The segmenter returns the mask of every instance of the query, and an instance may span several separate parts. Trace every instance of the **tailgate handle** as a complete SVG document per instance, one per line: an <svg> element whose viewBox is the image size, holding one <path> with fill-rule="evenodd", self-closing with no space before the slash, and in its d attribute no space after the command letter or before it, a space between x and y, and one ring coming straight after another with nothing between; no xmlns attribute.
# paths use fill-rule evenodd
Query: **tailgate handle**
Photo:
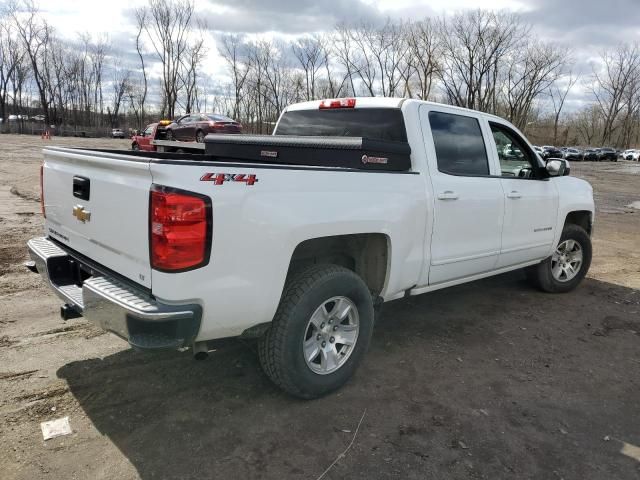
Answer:
<svg viewBox="0 0 640 480"><path fill-rule="evenodd" d="M89 200L90 194L90 179L85 177L77 176L73 176L73 196L83 200Z"/></svg>

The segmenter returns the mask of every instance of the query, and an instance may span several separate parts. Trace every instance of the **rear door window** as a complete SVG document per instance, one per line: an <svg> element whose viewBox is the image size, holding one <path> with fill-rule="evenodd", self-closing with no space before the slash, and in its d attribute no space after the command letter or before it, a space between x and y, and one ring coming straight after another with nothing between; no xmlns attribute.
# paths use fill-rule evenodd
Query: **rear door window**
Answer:
<svg viewBox="0 0 640 480"><path fill-rule="evenodd" d="M360 137L379 140L403 142L407 142L407 136L403 116L401 110L397 108L343 108L345 109L307 110L288 111L284 112L273 135Z"/></svg>
<svg viewBox="0 0 640 480"><path fill-rule="evenodd" d="M432 133L437 159L438 170L443 173L464 176L477 176L490 175L489 164L485 145L479 122L476 118L460 115L431 111L429 115L429 121Z"/></svg>

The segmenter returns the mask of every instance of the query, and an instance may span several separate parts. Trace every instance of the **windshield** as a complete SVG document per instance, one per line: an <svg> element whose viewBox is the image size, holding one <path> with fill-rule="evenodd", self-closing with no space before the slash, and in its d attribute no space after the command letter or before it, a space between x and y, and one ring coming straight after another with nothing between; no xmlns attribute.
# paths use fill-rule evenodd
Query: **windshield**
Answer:
<svg viewBox="0 0 640 480"><path fill-rule="evenodd" d="M363 108L346 109L306 110L288 111L283 114L273 135L326 136L340 136L362 137L373 139L389 141L406 142L407 138L403 117L401 110L396 108Z"/></svg>

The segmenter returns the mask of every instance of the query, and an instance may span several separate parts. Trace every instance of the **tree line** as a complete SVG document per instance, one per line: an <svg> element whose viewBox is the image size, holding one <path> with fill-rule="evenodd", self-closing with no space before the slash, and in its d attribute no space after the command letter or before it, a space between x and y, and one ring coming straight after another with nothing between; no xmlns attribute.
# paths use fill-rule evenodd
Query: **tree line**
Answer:
<svg viewBox="0 0 640 480"><path fill-rule="evenodd" d="M205 75L204 65L210 54L204 40L207 27L198 17L192 0L153 0L134 11L136 64L123 64L105 36L79 35L76 42L62 42L31 0L11 0L0 20L0 118L33 107L43 114L48 125L119 126L124 122L139 129L150 119L172 118L179 114L206 109L226 114L242 122L248 131L270 133L283 107L292 102L349 96L390 96L426 99L479 110L505 117L539 143L626 146L640 143L640 46L625 43L601 52L589 72L577 72L568 47L539 39L518 14L478 9L447 16L411 21L387 21L382 24L339 24L329 32L307 35L288 41L233 34L220 35L216 39L217 52L223 63L215 66L225 75L215 83ZM583 105L567 113L566 101L571 91L580 90Z"/></svg>

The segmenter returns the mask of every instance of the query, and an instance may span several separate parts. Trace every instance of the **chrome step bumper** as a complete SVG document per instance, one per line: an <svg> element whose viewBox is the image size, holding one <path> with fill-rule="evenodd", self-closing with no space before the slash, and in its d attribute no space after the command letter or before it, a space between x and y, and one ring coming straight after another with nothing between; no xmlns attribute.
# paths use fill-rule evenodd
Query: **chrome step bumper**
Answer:
<svg viewBox="0 0 640 480"><path fill-rule="evenodd" d="M200 326L201 308L197 305L170 305L162 303L136 287L107 274L94 275L82 280L77 273L78 267L82 262L47 238L39 237L29 240L27 246L38 271L56 294L67 304L95 324L129 341L131 345L142 349L176 348L190 346L197 335Z"/></svg>

